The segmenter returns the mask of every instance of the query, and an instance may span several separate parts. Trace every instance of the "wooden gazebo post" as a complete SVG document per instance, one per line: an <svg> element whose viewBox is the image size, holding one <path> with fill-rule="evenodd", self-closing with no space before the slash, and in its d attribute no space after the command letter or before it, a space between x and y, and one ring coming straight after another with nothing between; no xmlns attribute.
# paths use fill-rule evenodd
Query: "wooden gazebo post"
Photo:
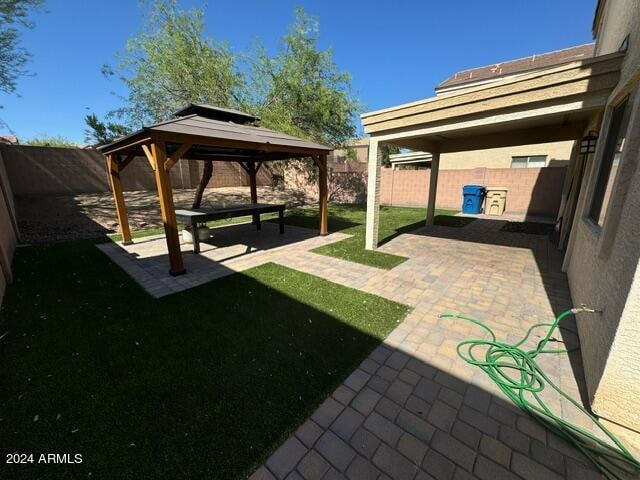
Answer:
<svg viewBox="0 0 640 480"><path fill-rule="evenodd" d="M249 176L250 192L251 204L258 204L257 189L257 173L261 165L261 162L256 163L254 160L248 160L245 167L245 165L241 164L245 169ZM258 224L258 216L254 214L252 220L254 224Z"/></svg>
<svg viewBox="0 0 640 480"><path fill-rule="evenodd" d="M327 158L326 154L322 154L313 156L314 161L318 167L319 173L318 181L319 183L319 195L320 235L328 235L328 230L327 212L328 208L328 190L327 177L328 173L327 168Z"/></svg>
<svg viewBox="0 0 640 480"><path fill-rule="evenodd" d="M131 233L123 193L120 177L120 171L130 162L130 158L121 163L118 160L119 154L109 154L106 156L107 170L113 195L115 202L117 216L122 238L122 244L127 245L132 243Z"/></svg>
<svg viewBox="0 0 640 480"><path fill-rule="evenodd" d="M171 184L169 169L171 166L171 162L167 163L165 145L162 140L155 139L151 145L151 153L155 166L155 176L161 211L162 219L164 227L170 262L170 274L174 276L184 274L186 271L184 267L180 245Z"/></svg>

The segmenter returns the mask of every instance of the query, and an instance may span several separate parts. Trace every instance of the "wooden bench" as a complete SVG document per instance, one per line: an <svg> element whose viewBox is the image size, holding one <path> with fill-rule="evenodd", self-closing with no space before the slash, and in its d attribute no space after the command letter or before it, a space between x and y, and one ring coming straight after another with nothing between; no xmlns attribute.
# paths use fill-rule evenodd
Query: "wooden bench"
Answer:
<svg viewBox="0 0 640 480"><path fill-rule="evenodd" d="M251 215L256 226L257 230L261 230L260 214L273 213L277 212L279 217L279 228L280 234L284 234L284 212L286 208L284 204L247 204L245 205L240 205L210 209L178 210L175 211L177 221L182 224L191 226L194 248L194 253L199 253L200 249L197 229L197 225L210 221L247 216Z"/></svg>

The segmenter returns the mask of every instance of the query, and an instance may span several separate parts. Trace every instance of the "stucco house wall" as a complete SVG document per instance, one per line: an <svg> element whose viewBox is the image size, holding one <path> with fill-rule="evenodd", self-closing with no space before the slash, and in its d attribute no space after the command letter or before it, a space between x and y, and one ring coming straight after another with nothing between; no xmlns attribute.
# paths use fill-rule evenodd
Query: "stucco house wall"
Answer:
<svg viewBox="0 0 640 480"><path fill-rule="evenodd" d="M529 145L522 145L481 150L456 152L454 153L445 153L440 155L440 169L446 170L453 169L465 169L485 167L490 168L511 168L512 156L522 156L547 155L546 166L566 166L569 162L573 141L558 142Z"/></svg>
<svg viewBox="0 0 640 480"><path fill-rule="evenodd" d="M440 161L440 169L448 170L453 169L491 168L511 168L512 156L523 156L546 155L546 166L566 166L569 162L573 141L562 141L560 142L544 143L529 145L521 145L497 148L441 154ZM366 163L368 158L368 152L369 138L355 139L350 147L353 151L354 161ZM330 155L329 160L337 162L344 161L348 154L346 149L337 149Z"/></svg>
<svg viewBox="0 0 640 480"><path fill-rule="evenodd" d="M637 0L600 1L601 11L596 19L597 29L596 56L617 51L629 34L628 50L622 64L620 81L608 100L604 121L600 129L601 141L586 170L585 184L580 197L565 263L574 304L585 303L602 311L598 315L580 314L577 322L587 386L593 410L602 417L640 432L640 373L638 369L640 362L640 273L638 267L640 252L640 95L638 84L640 73L640 5ZM631 111L626 140L603 227L595 226L587 217L600 162L612 106L616 105L629 93Z"/></svg>

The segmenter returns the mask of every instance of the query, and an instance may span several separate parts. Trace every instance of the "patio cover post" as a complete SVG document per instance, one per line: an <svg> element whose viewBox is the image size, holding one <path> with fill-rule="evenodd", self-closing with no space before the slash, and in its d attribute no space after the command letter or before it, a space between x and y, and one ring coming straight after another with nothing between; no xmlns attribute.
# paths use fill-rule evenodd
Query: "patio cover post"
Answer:
<svg viewBox="0 0 640 480"><path fill-rule="evenodd" d="M439 168L440 152L432 152L431 168L430 173L430 179L428 201L427 210L426 225L434 225L435 209Z"/></svg>
<svg viewBox="0 0 640 480"><path fill-rule="evenodd" d="M166 239L169 254L170 266L170 274L174 276L184 274L186 271L184 267L180 246L175 213L175 207L173 199L171 182L168 170L165 165L166 157L166 152L164 142L156 140L151 145L151 151L155 166L155 175ZM196 231L193 235L197 235Z"/></svg>
<svg viewBox="0 0 640 480"><path fill-rule="evenodd" d="M374 250L378 244L378 229L379 213L380 191L381 163L381 159L379 155L379 141L373 136L370 141L368 156L368 177L367 200L366 227L365 244L365 248L369 250Z"/></svg>
<svg viewBox="0 0 640 480"><path fill-rule="evenodd" d="M118 160L118 154L111 154L106 156L107 170L115 203L117 216L123 243L125 245L130 245L132 242L130 228L123 193L120 177L120 171L127 165L123 162L122 167ZM127 164L130 159L127 159Z"/></svg>
<svg viewBox="0 0 640 480"><path fill-rule="evenodd" d="M328 213L328 183L327 179L328 173L327 158L326 154L317 155L317 161L316 161L319 171L319 201L320 227L319 225L320 235L328 235L328 221L327 217Z"/></svg>

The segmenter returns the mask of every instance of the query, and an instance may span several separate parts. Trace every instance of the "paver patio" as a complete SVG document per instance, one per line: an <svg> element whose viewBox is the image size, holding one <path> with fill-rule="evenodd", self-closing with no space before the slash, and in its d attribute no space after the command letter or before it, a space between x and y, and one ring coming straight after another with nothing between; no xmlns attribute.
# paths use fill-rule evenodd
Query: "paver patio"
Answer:
<svg viewBox="0 0 640 480"><path fill-rule="evenodd" d="M456 354L456 344L463 339L482 337L477 328L461 321L437 318L443 312L457 312L486 322L502 340L515 341L533 324L552 321L558 313L572 306L565 275L560 271L561 256L545 236L499 231L505 221L480 219L463 228L427 227L398 237L381 247L381 251L409 257L406 263L387 271L308 252L313 247L342 238L339 233L324 237L310 237L287 226L290 235L300 235L290 243L222 262L223 268L234 270L270 261L412 306L414 311L389 336L253 475L252 479L293 478L347 478L354 479L387 478L401 479L448 478L573 478L583 480L601 477L580 453L511 405L482 371L463 362ZM570 355L554 354L539 356L539 364L564 390L577 399L584 395L578 351ZM570 421L592 428L567 402L551 396L544 398L554 411ZM564 324L560 337L570 349L578 346L573 320ZM539 331L531 340L532 349L545 332ZM203 260L210 269L215 258ZM252 226L234 227L245 233ZM138 255L147 247L136 245ZM178 285L179 278L167 277ZM108 248L124 251L115 245Z"/></svg>
<svg viewBox="0 0 640 480"><path fill-rule="evenodd" d="M466 364L456 354L457 342L481 334L468 324L438 317L441 312L457 312L486 321L501 339L517 340L531 324L551 320L571 304L568 286L560 267L561 256L545 236L501 232L504 221L478 220L463 228L428 227L400 236L382 247L382 251L406 256L410 259L389 272L304 252L280 259L285 265L413 306L413 312L316 411L267 461L252 478L347 478L354 479L385 478L403 479L424 478L542 478L597 478L601 477L579 452L513 407L481 371ZM540 359L541 366L571 395L579 399L582 373L576 360L573 365L566 355L548 355ZM566 403L552 397L546 399L555 411L590 428ZM564 324L563 336L569 347L578 345L572 324Z"/></svg>
<svg viewBox="0 0 640 480"><path fill-rule="evenodd" d="M230 274L242 271L272 261L281 249L285 248L291 253L310 249L345 238L347 235L337 232L321 238L310 229L287 226L284 234L278 234L278 224L262 221L262 230L258 232L253 224L245 223L212 229L212 238L207 242L202 242L200 254L193 254L193 244L181 241L181 249L188 274L176 277L169 275L165 237L160 235L136 239L132 245L124 246L118 243L105 243L97 246L131 276L151 295L158 298L191 288Z"/></svg>

